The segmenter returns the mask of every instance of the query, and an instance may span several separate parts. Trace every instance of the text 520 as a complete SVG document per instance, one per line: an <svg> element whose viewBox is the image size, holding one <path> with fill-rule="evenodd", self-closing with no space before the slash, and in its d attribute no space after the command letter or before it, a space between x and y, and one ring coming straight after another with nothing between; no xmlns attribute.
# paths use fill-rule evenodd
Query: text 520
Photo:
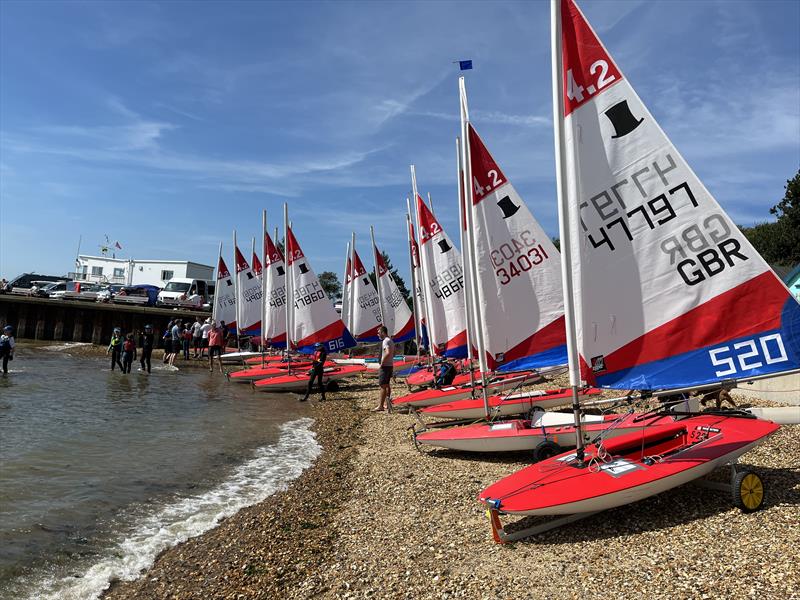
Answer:
<svg viewBox="0 0 800 600"><path fill-rule="evenodd" d="M757 338L746 340L729 345L719 347L709 351L710 358L713 366L726 368L715 371L716 377L723 377L773 364L787 361L788 357L780 333L776 333Z"/></svg>

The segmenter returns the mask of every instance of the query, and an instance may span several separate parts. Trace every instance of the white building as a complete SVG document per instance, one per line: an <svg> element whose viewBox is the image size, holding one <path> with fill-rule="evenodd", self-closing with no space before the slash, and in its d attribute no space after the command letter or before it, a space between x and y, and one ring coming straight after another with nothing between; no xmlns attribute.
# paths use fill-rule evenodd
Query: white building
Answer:
<svg viewBox="0 0 800 600"><path fill-rule="evenodd" d="M179 278L211 280L214 274L214 267L189 261L153 260L119 259L102 256L79 255L76 261L76 270L69 276L76 280L106 283L116 283L125 285L148 284L163 288L170 279Z"/></svg>

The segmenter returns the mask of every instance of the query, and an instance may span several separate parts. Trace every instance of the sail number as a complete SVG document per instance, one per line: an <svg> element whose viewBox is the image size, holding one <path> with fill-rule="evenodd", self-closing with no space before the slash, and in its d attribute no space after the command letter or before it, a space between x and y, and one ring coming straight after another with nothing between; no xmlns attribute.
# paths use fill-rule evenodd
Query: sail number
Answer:
<svg viewBox="0 0 800 600"><path fill-rule="evenodd" d="M463 279L463 272L460 264L453 264L430 280L429 284L436 297L441 299L448 298L462 290L464 286Z"/></svg>
<svg viewBox="0 0 800 600"><path fill-rule="evenodd" d="M584 98L584 90L590 96L616 80L615 74L608 74L609 68L607 61L603 60L597 60L590 66L589 71L592 76L597 75L595 83L589 85L585 88L575 81L572 69L568 69L566 76L567 77L566 88L567 97L572 101L578 103L583 102Z"/></svg>
<svg viewBox="0 0 800 600"><path fill-rule="evenodd" d="M301 306L307 306L315 302L325 299L326 297L324 290L323 290L316 281L303 286L301 286L294 290L295 302L295 307L298 308Z"/></svg>
<svg viewBox="0 0 800 600"><path fill-rule="evenodd" d="M709 355L713 365L717 367L725 367L725 369L715 371L716 377L724 377L764 366L787 361L788 359L780 332L769 335L738 342L729 346L723 346L709 351Z"/></svg>
<svg viewBox="0 0 800 600"><path fill-rule="evenodd" d="M496 269L495 274L501 284L505 285L511 282L512 278L518 276L540 264L549 257L542 244L538 244L535 238L530 230L524 230L519 235L519 239L513 238L509 241L490 251L491 260Z"/></svg>

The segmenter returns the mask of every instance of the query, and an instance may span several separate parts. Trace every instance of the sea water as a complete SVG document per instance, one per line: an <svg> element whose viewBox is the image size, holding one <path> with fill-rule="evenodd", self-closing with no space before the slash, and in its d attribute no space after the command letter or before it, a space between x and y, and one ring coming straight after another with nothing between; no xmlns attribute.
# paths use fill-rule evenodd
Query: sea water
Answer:
<svg viewBox="0 0 800 600"><path fill-rule="evenodd" d="M113 579L134 579L163 550L214 527L222 519L284 488L316 459L321 450L311 430L311 408L297 402L297 396L253 393L248 385L229 383L218 373L188 367L173 370L155 361L151 375L135 370L127 375L111 370L106 359L71 356L68 348L19 349L8 377L0 378L0 598L86 599L98 597Z"/></svg>

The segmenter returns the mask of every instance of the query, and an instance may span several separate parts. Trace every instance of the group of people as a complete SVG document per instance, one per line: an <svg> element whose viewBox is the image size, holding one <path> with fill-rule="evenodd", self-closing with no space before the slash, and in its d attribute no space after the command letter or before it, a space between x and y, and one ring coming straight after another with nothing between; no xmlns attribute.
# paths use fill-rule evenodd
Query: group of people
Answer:
<svg viewBox="0 0 800 600"><path fill-rule="evenodd" d="M192 347L194 351L193 359L209 358L209 371L213 371L213 364L215 356L219 364L219 371L223 372L221 359L228 329L222 321L219 325L210 318L201 323L199 316L193 324L189 321L182 322L178 319L170 321L162 337L164 348L163 362L172 366L177 356L182 353L185 360L189 360ZM132 364L138 355L142 371L151 372L151 356L155 343L153 326L148 324L138 336L138 346L134 332L123 335L120 327L115 327L107 351L111 358L111 371L118 365L123 373L130 373ZM137 353L141 347L141 356Z"/></svg>

